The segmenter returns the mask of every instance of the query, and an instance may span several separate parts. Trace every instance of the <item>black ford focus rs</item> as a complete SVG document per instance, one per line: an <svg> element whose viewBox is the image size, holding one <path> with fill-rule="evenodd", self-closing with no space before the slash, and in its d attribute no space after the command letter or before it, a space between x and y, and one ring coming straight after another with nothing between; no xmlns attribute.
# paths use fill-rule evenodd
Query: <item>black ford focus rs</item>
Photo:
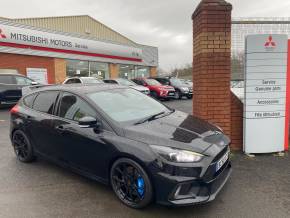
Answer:
<svg viewBox="0 0 290 218"><path fill-rule="evenodd" d="M229 138L223 134L219 128L195 117L169 108L155 100L135 90L125 87L103 84L97 85L75 85L53 86L40 88L24 96L15 107L11 108L11 129L10 136L15 153L18 159L23 162L32 162L38 157L44 158L92 179L111 185L114 192L121 201L128 206L135 208L141 208L153 201L167 205L191 205L213 201L231 175L231 164L229 160Z"/></svg>

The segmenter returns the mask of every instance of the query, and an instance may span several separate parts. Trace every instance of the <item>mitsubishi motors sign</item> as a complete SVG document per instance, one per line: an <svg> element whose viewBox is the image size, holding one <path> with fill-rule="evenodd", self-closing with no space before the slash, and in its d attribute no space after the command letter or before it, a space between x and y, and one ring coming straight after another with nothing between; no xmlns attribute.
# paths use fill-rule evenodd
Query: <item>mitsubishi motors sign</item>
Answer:
<svg viewBox="0 0 290 218"><path fill-rule="evenodd" d="M128 46L109 43L105 42L79 38L55 33L46 32L20 27L10 25L0 22L0 47L9 48L6 50L17 49L28 50L34 52L34 54L38 54L40 52L56 53L61 54L76 55L94 57L104 58L127 61L136 62L142 62L142 49Z"/></svg>
<svg viewBox="0 0 290 218"><path fill-rule="evenodd" d="M289 109L289 81L290 77L287 69L288 63L288 35L266 35L251 35L246 38L246 54L245 91L244 114L244 149L246 153L263 153L280 152L288 149Z"/></svg>

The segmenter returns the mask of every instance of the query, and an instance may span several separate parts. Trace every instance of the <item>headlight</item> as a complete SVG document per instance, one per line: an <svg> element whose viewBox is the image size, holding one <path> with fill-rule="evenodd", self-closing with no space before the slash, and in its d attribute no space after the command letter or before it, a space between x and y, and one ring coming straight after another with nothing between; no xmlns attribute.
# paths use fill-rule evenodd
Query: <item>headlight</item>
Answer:
<svg viewBox="0 0 290 218"><path fill-rule="evenodd" d="M189 88L185 87L182 87L181 89L186 92L189 92Z"/></svg>
<svg viewBox="0 0 290 218"><path fill-rule="evenodd" d="M184 150L177 149L164 146L153 145L149 146L152 148L154 152L155 152L162 157L169 161L179 163L188 163L199 162L203 157L203 155L195 152Z"/></svg>

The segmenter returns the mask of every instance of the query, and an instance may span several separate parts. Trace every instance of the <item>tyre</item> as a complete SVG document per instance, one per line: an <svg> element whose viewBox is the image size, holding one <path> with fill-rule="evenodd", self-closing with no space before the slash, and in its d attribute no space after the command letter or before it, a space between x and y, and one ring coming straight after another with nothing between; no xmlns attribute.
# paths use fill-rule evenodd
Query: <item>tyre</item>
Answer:
<svg viewBox="0 0 290 218"><path fill-rule="evenodd" d="M18 160L22 162L27 163L31 162L35 160L34 151L33 153L33 148L28 138L23 131L19 130L17 130L13 133L12 140L12 144L14 148L14 151Z"/></svg>
<svg viewBox="0 0 290 218"><path fill-rule="evenodd" d="M192 99L192 95L187 95L188 100L189 99Z"/></svg>
<svg viewBox="0 0 290 218"><path fill-rule="evenodd" d="M182 97L182 95L180 91L178 90L176 90L175 95L175 99L181 99Z"/></svg>
<svg viewBox="0 0 290 218"><path fill-rule="evenodd" d="M130 159L126 158L121 158L116 161L111 167L110 176L111 185L115 193L122 203L131 208L138 209L145 207L152 202L153 192L152 185L148 176L144 169L140 165L134 161Z"/></svg>

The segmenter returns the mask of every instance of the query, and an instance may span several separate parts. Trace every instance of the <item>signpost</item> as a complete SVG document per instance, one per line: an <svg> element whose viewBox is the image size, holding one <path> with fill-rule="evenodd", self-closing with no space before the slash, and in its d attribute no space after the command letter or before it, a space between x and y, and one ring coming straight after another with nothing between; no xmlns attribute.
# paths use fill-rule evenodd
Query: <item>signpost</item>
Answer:
<svg viewBox="0 0 290 218"><path fill-rule="evenodd" d="M246 38L245 94L244 109L244 151L247 153L268 153L285 151L288 147L288 113L289 115L287 94L289 94L287 80L288 41L288 35L251 35Z"/></svg>

